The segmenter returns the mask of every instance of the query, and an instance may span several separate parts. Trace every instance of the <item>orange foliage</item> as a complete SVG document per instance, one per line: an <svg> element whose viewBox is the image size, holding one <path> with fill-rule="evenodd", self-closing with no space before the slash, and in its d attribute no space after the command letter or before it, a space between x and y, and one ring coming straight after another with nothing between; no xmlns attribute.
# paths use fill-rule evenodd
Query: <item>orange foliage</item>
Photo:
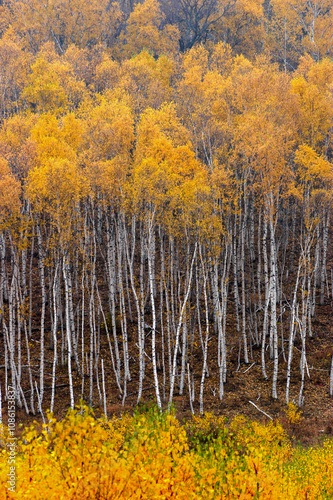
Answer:
<svg viewBox="0 0 333 500"><path fill-rule="evenodd" d="M265 425L247 421L243 417L236 418L227 429L222 418L217 418L210 414L200 417L194 417L184 428L172 414L163 414L151 409L146 413L120 419L96 419L87 406L71 412L63 421L57 421L49 414L47 423L39 435L33 425L25 431L17 449L16 468L16 495L9 492L6 485L6 466L2 467L0 475L0 492L8 498L47 499L101 498L106 499L150 498L206 499L223 498L227 500L248 499L277 500L283 498L292 500L296 498L312 500L328 498L333 492L332 441L326 441L322 447L305 450L293 450L280 424ZM7 454L5 429L0 437L3 448L1 458L5 466Z"/></svg>

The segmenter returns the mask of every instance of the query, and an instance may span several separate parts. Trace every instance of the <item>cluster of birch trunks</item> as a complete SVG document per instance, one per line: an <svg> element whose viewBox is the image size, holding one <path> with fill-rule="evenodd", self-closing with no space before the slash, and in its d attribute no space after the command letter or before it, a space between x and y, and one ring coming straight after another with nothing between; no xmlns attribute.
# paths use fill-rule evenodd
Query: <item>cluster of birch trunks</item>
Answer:
<svg viewBox="0 0 333 500"><path fill-rule="evenodd" d="M332 269L328 269L327 259L331 209L325 205L318 209L312 224L305 224L304 208L291 198L283 200L273 215L270 211L271 198L267 195L265 204L257 206L254 198L243 193L239 209L229 213L217 245L188 230L175 235L154 218L154 213L147 211L144 216L115 208L104 200L92 200L80 207L75 220L71 244L66 247L60 244L57 229L47 219L29 214L20 234L14 238L9 228L0 235L1 391L4 398L8 384L16 388L16 403L32 414L46 407L53 410L59 381L68 384L68 403L72 408L82 397L91 404L100 404L106 413L108 400L115 397L115 386L122 404L133 390L139 403L146 388L152 386L160 408L172 403L175 394L183 394L203 412L206 391L213 391L222 400L228 379L228 360L238 352L238 363L260 363L263 379L270 379L273 398L296 398L291 392L291 378L296 377L298 404L303 405L303 388L310 371L307 362L307 344L316 333L311 325L318 306L333 297ZM333 364L330 376L330 393L333 394ZM286 378L286 385L278 384L278 378Z"/></svg>

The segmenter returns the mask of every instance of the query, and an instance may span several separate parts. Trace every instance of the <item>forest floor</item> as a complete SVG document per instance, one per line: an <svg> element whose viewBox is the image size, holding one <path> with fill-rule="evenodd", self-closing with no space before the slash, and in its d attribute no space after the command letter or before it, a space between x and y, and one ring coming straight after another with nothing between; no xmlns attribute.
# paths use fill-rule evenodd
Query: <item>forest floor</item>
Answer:
<svg viewBox="0 0 333 500"><path fill-rule="evenodd" d="M227 321L227 346L228 354L227 379L222 400L219 399L219 386L217 362L209 363L210 376L205 378L204 411L224 416L229 420L238 415L243 415L253 420L266 421L270 420L262 412L281 422L293 438L294 443L300 442L305 445L312 445L322 441L323 436L333 436L333 398L329 394L329 380L333 347L333 302L331 298L322 305L317 304L315 317L313 321L313 337L307 340L307 360L308 368L304 388L304 402L301 421L297 426L291 425L286 416L287 406L285 400L288 339L288 331L285 327L285 360L280 345L278 391L278 400L271 397L273 361L267 356L266 370L269 380L264 380L261 369L261 348L253 348L248 365L241 361L239 354L238 332L234 331L234 342L232 333L236 323L230 306ZM123 406L111 366L108 343L105 333L101 338L102 346L100 356L104 358L107 405L107 416L131 413L137 404L138 374L136 362L131 372L132 381L128 382L127 397ZM64 417L70 405L67 366L58 369L54 415L58 418ZM300 340L296 339L290 390L290 400L297 403L301 383L299 365ZM45 348L45 388L43 410L45 414L50 404L51 393L53 350ZM175 393L173 402L179 421L190 418L191 410L187 383L183 395ZM202 365L202 352L200 346L194 354L193 374L195 381L195 399L193 403L194 413L199 414L199 394ZM39 413L27 415L25 409L16 408L16 430L18 434L33 421L42 422L42 418ZM147 359L143 397L145 403L153 401L155 394L151 362ZM36 344L32 349L31 362L36 368L33 374L38 382L39 355L38 328L34 328L32 341ZM217 337L211 337L208 360L217 360ZM74 373L75 403L79 404L81 389L81 378ZM30 397L28 370L24 369L22 386L25 391L28 405ZM139 357L134 334L130 344L130 359ZM96 415L100 415L103 409L99 399L95 396L93 405ZM328 269L333 268L333 249L331 244ZM2 402L3 423L7 422L6 403ZM85 399L88 400L89 378L85 377ZM149 338L147 338L146 350L149 355L150 349ZM159 365L159 376L162 381L162 369ZM167 406L168 392L163 407ZM1 369L1 380L5 371ZM129 324L129 338L131 335L131 328ZM169 380L166 376L166 388Z"/></svg>

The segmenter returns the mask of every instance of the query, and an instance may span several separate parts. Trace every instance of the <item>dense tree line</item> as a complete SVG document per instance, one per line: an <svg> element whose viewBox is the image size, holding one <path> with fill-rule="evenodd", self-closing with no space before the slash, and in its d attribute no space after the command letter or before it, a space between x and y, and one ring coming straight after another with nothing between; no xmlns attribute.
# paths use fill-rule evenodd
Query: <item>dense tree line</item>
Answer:
<svg viewBox="0 0 333 500"><path fill-rule="evenodd" d="M74 389L74 377L81 379L80 394L92 403L95 396L105 400L105 369L111 370L123 403L127 396L129 383L136 384L139 402L147 380L153 380L158 406L172 401L175 392L189 394L191 405L196 397L203 412L207 376L215 378L219 398L223 399L231 350L236 347L240 362L250 363L255 349L260 349L262 377L271 379L273 399L279 397L277 385L284 359L287 403L291 397L290 384L296 369L301 374L297 395L300 406L307 372L306 345L313 334L312 323L317 305L333 295L327 261L333 179L332 162L333 68L330 45L332 24L330 2L186 0L182 1L94 2L20 0L2 3L0 50L0 308L3 387L10 382L17 390L17 403L34 413L44 402L53 409L58 371L66 366L71 407L79 396ZM51 394L45 394L45 352L52 348L51 383ZM100 348L105 337L109 348L107 358ZM227 326L227 316L233 315L235 325ZM333 395L333 362L329 389ZM300 344L299 352L293 349L296 339Z"/></svg>
<svg viewBox="0 0 333 500"><path fill-rule="evenodd" d="M254 58L259 54L266 54L285 69L296 69L300 57L308 53L317 61L324 57L332 56L332 37L333 33L332 4L330 0L162 0L147 0L143 2L136 0L121 0L112 2L108 0L52 0L45 2L38 0L1 0L0 5L0 30L3 34L11 28L19 38L23 47L36 55L44 43L51 40L59 53L63 54L73 44L81 49L102 45L117 59L132 55L145 48L157 54L184 52L200 42L209 46L221 42L230 45L235 54L242 54L249 58Z"/></svg>

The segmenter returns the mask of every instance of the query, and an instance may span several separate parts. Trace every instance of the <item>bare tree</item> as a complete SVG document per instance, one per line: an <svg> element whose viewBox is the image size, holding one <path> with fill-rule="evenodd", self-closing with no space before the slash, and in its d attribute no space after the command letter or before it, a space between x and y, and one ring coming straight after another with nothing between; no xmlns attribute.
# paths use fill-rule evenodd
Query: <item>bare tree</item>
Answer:
<svg viewBox="0 0 333 500"><path fill-rule="evenodd" d="M225 11L229 6L230 2L222 2L219 0L161 0L161 7L166 17L166 22L173 24L177 24L181 32L180 47L182 51L189 49L196 43L204 42L207 38L209 31L218 20L223 16Z"/></svg>

